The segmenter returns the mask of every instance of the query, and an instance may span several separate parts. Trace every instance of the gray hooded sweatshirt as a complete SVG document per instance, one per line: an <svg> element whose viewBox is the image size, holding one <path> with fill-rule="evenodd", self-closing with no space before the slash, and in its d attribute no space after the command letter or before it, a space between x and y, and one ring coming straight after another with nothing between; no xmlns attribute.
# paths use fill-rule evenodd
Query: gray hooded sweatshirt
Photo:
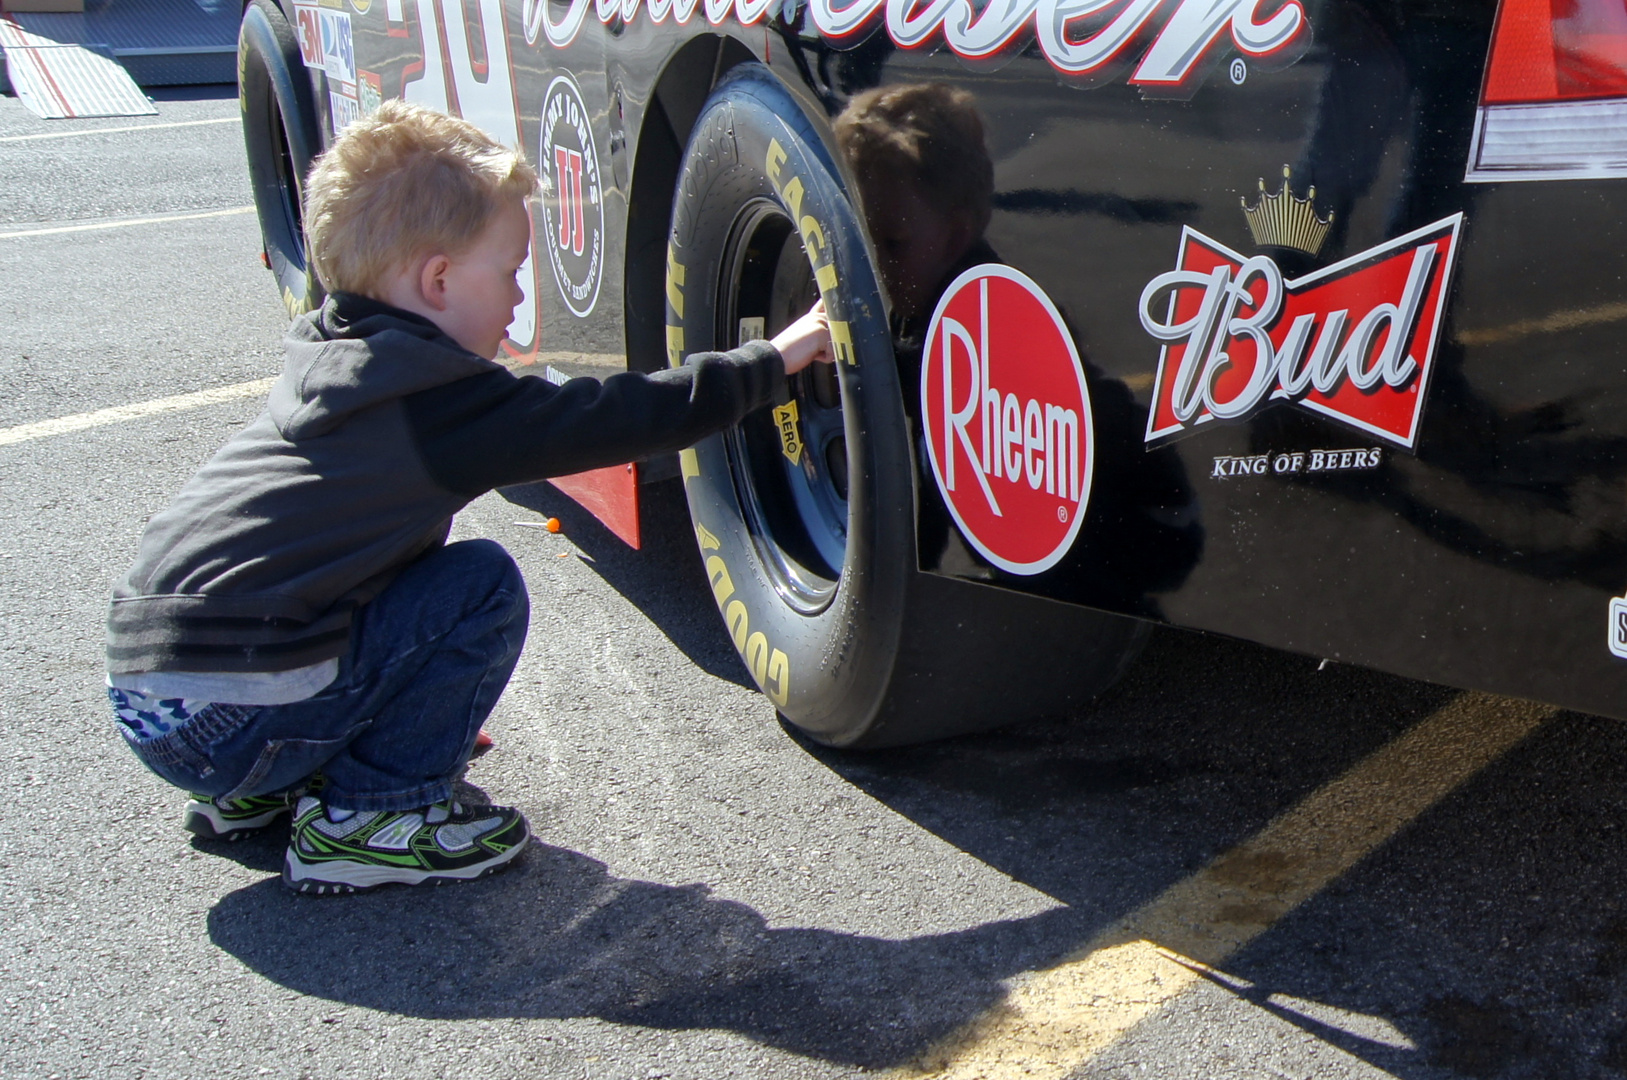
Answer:
<svg viewBox="0 0 1627 1080"><path fill-rule="evenodd" d="M337 293L320 309L295 321L286 339L286 364L258 418L230 439L146 528L133 566L115 586L108 626L109 672L281 672L345 655L352 614L383 589L405 564L444 543L453 513L489 489L616 464L685 447L788 395L782 360L770 344L756 341L731 352L696 354L681 367L648 375L632 372L556 385L537 377L519 376L466 350L427 320L365 297Z"/></svg>

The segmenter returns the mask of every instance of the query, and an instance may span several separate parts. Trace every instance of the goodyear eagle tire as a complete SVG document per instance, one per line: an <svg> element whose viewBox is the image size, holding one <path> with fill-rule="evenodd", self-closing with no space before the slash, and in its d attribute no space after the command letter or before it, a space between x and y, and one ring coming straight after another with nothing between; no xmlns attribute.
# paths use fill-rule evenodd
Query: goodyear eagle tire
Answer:
<svg viewBox="0 0 1627 1080"><path fill-rule="evenodd" d="M759 64L737 67L715 90L693 130L675 199L668 261L667 312L669 361L772 334L821 296L830 317L837 364L815 366L792 380L794 413L766 409L681 455L683 478L702 559L727 630L757 684L787 721L818 741L837 746L874 747L912 743L1075 710L1117 677L1146 636L1141 623L918 573L916 569L911 438L884 305L855 212L824 144L788 92Z"/></svg>
<svg viewBox="0 0 1627 1080"><path fill-rule="evenodd" d="M310 309L322 301L322 289L309 264L301 219L301 196L305 179L322 145L311 82L302 64L297 36L276 6L268 0L251 0L245 8L240 30L238 57L239 94L248 166L267 259L290 317Z"/></svg>

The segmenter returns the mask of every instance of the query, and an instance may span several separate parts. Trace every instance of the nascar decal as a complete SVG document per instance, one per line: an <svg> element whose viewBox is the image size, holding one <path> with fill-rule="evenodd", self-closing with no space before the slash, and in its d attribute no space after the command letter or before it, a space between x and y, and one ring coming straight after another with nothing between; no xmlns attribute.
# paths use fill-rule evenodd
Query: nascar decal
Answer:
<svg viewBox="0 0 1627 1080"><path fill-rule="evenodd" d="M1148 92L1189 96L1228 42L1244 55L1272 68L1293 62L1309 42L1309 26L1301 0L1181 0L1171 8L1158 0L809 0L809 16L816 29L833 44L854 43L883 26L894 44L907 50L944 44L962 59L977 61L1010 56L1033 41L1058 74L1090 84L1112 77L1131 61L1138 60L1128 81ZM542 0L525 0L522 15L527 43L544 37L557 48L571 44L591 9L600 22L631 21L643 5L651 22L688 23L699 11L715 26L733 14L741 24L752 25L776 6L774 0L571 0L566 5Z"/></svg>
<svg viewBox="0 0 1627 1080"><path fill-rule="evenodd" d="M560 294L570 311L581 318L591 314L598 296L603 267L605 222L599 163L588 113L579 90L569 75L560 75L551 82L544 97L541 120L541 142L537 160L543 174L543 218L546 246Z"/></svg>
<svg viewBox="0 0 1627 1080"><path fill-rule="evenodd" d="M1245 257L1189 227L1183 229L1176 270L1159 275L1145 287L1139 302L1141 326L1162 345L1145 439L1149 446L1182 437L1212 422L1240 422L1278 401L1294 404L1411 451L1415 446L1463 215L1457 214L1297 279L1287 280L1270 256Z"/></svg>
<svg viewBox="0 0 1627 1080"><path fill-rule="evenodd" d="M1007 266L985 263L959 275L939 300L926 336L921 380L922 412L931 468L951 515L970 544L994 565L1012 574L1033 575L1050 568L1064 557L1077 536L1087 506L1095 454L1090 404L1078 352L1055 306L1032 279Z"/></svg>

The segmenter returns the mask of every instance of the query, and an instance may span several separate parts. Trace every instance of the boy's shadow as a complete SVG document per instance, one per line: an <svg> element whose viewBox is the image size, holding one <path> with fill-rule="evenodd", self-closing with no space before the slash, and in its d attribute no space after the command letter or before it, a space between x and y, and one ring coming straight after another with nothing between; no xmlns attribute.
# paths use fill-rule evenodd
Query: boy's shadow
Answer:
<svg viewBox="0 0 1627 1080"><path fill-rule="evenodd" d="M722 1029L812 1059L875 1069L910 1062L948 1033L1000 1006L1008 978L1061 961L1120 915L1142 904L1452 696L1451 692L1343 668L1317 675L1315 663L1232 643L1186 635L1160 635L1126 686L1087 722L1039 725L873 756L804 748L869 797L1002 874L1053 897L1059 906L1031 915L899 939L807 927L771 927L760 912L705 887L618 878L590 856L539 843L505 874L472 886L433 890L392 889L331 902L294 896L269 879L222 897L207 919L211 941L272 982L300 993L406 1016L434 1019L587 1017L668 1030ZM829 883L828 925L865 906L860 889L886 888L842 858L815 867ZM1262 681L1287 691L1316 721L1273 700L1218 711L1212 705ZM939 885L930 864L892 887L929 890ZM1384 689L1382 717L1374 718L1374 691ZM537 832L548 835L546 815L536 815Z"/></svg>
<svg viewBox="0 0 1627 1080"><path fill-rule="evenodd" d="M634 551L602 525L588 510L546 482L503 488L497 493L511 503L560 520L565 534L588 557L585 562L663 632L695 665L714 677L756 690L726 632L708 587L691 527L683 490L677 479L648 485L640 493L643 551Z"/></svg>
<svg viewBox="0 0 1627 1080"><path fill-rule="evenodd" d="M293 896L272 878L223 897L208 916L210 940L273 982L301 993L391 1013L430 1019L596 1017L618 1023L672 1029L712 1028L740 1032L764 1044L818 1059L866 1067L898 1064L999 1002L1002 978L1061 959L1065 945L1089 934L1086 917L1062 907L1027 919L993 922L960 932L897 941L809 928L770 928L757 910L713 895L704 884L677 887L611 876L600 861L539 842L507 872L470 888L387 891L329 901Z"/></svg>

